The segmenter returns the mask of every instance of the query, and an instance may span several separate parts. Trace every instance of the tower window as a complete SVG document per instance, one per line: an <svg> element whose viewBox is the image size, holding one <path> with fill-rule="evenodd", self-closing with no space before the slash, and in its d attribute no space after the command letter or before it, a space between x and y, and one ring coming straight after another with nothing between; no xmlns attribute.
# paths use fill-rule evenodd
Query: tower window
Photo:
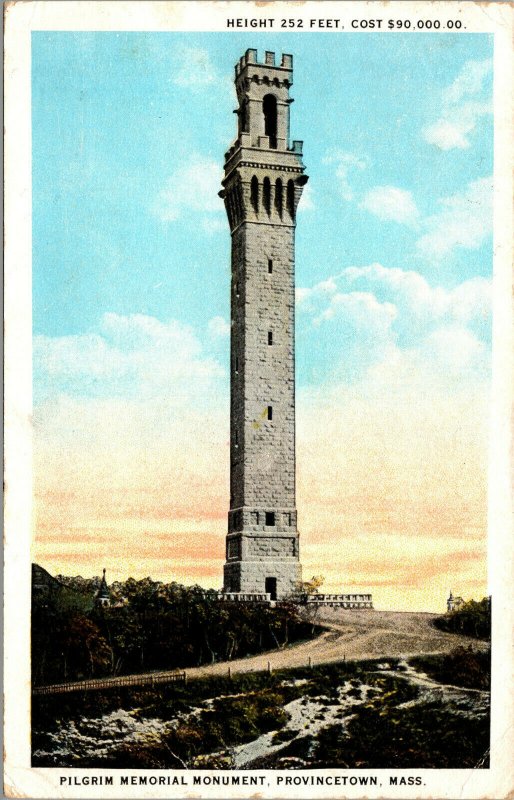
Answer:
<svg viewBox="0 0 514 800"><path fill-rule="evenodd" d="M275 191L275 207L278 214L280 218L282 218L283 208L283 185L282 181L279 177L276 182Z"/></svg>
<svg viewBox="0 0 514 800"><path fill-rule="evenodd" d="M275 96L271 94L266 94L263 99L264 129L265 135L269 137L269 142L270 148L275 149L277 148L277 100Z"/></svg>
<svg viewBox="0 0 514 800"><path fill-rule="evenodd" d="M235 373L238 374L239 370L239 360L237 356L235 358Z"/></svg>
<svg viewBox="0 0 514 800"><path fill-rule="evenodd" d="M265 515L265 525L269 527L270 526L274 526L275 524L275 513L273 512L266 512Z"/></svg>
<svg viewBox="0 0 514 800"><path fill-rule="evenodd" d="M251 180L251 202L255 213L257 214L259 209L259 186L257 177L254 175Z"/></svg>
<svg viewBox="0 0 514 800"><path fill-rule="evenodd" d="M241 105L239 111L239 133L244 132L248 132L248 100L246 99Z"/></svg>
<svg viewBox="0 0 514 800"><path fill-rule="evenodd" d="M268 406L267 409L267 418L268 420L272 420L273 416L273 411L272 406Z"/></svg>
<svg viewBox="0 0 514 800"><path fill-rule="evenodd" d="M236 428L234 435L234 442L236 449L239 445L239 438L237 429Z"/></svg>
<svg viewBox="0 0 514 800"><path fill-rule="evenodd" d="M294 203L294 185L292 180L289 180L287 184L287 208L291 219L294 219L295 214Z"/></svg>
<svg viewBox="0 0 514 800"><path fill-rule="evenodd" d="M268 331L268 345L272 346L271 345L273 344L273 333L272 331Z"/></svg>
<svg viewBox="0 0 514 800"><path fill-rule="evenodd" d="M263 183L263 204L266 211L269 216L271 212L271 185L269 177L265 177Z"/></svg>
<svg viewBox="0 0 514 800"><path fill-rule="evenodd" d="M237 281L234 285L234 290L236 297L239 297L239 284Z"/></svg>
<svg viewBox="0 0 514 800"><path fill-rule="evenodd" d="M273 271L273 263L272 259L268 259L268 273L270 273L270 275Z"/></svg>

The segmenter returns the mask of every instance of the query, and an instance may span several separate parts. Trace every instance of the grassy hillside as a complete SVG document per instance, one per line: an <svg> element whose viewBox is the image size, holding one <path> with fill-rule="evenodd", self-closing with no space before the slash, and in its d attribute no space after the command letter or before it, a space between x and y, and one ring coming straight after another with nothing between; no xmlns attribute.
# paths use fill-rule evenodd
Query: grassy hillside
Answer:
<svg viewBox="0 0 514 800"><path fill-rule="evenodd" d="M178 768L235 769L334 768L460 768L486 767L489 738L489 693L453 688L427 680L419 670L427 671L429 666L422 658L415 669L397 661L340 663L307 668L206 679L155 689L131 689L107 693L87 693L66 697L36 697L33 708L33 765L54 766L160 769ZM451 677L456 684L466 671L463 667ZM484 660L482 667L486 683L488 666ZM462 654L456 653L453 664L457 665Z"/></svg>

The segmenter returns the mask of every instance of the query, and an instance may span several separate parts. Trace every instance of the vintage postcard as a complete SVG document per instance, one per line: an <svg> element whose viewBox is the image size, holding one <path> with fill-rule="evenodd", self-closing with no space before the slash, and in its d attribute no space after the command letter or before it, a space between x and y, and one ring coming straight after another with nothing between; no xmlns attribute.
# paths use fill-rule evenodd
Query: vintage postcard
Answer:
<svg viewBox="0 0 514 800"><path fill-rule="evenodd" d="M5 794L11 798L504 798L513 797L511 422L512 394L512 4L500 2L26 2L6 4L5 547Z"/></svg>

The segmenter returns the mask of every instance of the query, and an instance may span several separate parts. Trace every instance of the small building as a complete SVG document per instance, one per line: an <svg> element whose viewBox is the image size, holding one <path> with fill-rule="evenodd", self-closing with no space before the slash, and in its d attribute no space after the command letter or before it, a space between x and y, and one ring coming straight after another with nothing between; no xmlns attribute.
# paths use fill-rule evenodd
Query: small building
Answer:
<svg viewBox="0 0 514 800"><path fill-rule="evenodd" d="M111 603L111 599L109 590L107 585L106 578L106 570L104 567L101 583L95 598L95 605L105 608L106 607L110 607Z"/></svg>
<svg viewBox="0 0 514 800"><path fill-rule="evenodd" d="M447 613L450 613L459 609L464 605L464 599L460 596L453 596L451 589L449 596L447 600Z"/></svg>

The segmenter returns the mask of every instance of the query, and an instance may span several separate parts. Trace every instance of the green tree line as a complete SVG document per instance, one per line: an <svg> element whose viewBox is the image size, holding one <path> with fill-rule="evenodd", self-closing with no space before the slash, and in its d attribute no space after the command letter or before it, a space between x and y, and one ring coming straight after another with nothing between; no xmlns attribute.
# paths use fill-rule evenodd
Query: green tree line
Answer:
<svg viewBox="0 0 514 800"><path fill-rule="evenodd" d="M465 603L458 609L434 620L434 624L440 629L449 632L471 636L479 639L490 640L491 636L491 605L490 598L484 598L479 601L471 600Z"/></svg>
<svg viewBox="0 0 514 800"><path fill-rule="evenodd" d="M286 601L272 608L261 605L219 602L216 591L174 583L162 584L148 578L140 581L130 579L116 586L126 601L122 606L102 608L94 603L94 593L74 590L72 579L43 596L34 596L32 611L32 654L33 682L37 685L97 677L121 675L145 671L183 668L238 658L286 645L291 642L312 636L315 632L314 626L300 617L297 606Z"/></svg>

